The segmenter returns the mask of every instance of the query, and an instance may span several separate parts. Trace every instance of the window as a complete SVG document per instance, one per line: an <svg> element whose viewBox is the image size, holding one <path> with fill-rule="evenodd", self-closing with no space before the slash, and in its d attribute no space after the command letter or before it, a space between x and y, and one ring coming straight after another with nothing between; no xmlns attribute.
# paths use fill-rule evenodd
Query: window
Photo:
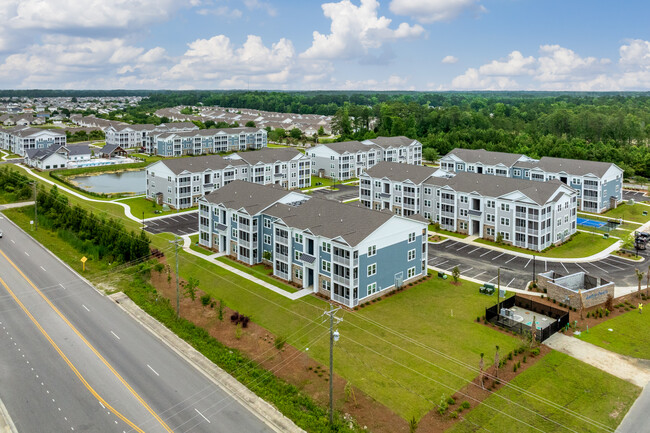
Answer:
<svg viewBox="0 0 650 433"><path fill-rule="evenodd" d="M331 272L331 262L329 262L325 260L321 260L321 269L322 271Z"/></svg>
<svg viewBox="0 0 650 433"><path fill-rule="evenodd" d="M562 221L561 217L560 219L559 217L557 220L557 226L560 226Z"/></svg>
<svg viewBox="0 0 650 433"><path fill-rule="evenodd" d="M513 176L520 177L521 175L521 169L513 169Z"/></svg>
<svg viewBox="0 0 650 433"><path fill-rule="evenodd" d="M493 228L488 228L487 227L486 232L488 236L492 236L493 238L495 231Z"/></svg>
<svg viewBox="0 0 650 433"><path fill-rule="evenodd" d="M368 247L368 257L372 257L372 256L376 255L376 245L373 245Z"/></svg>
<svg viewBox="0 0 650 433"><path fill-rule="evenodd" d="M565 215L564 222L567 223L568 223L569 219L569 218L568 214L566 217Z"/></svg>
<svg viewBox="0 0 650 433"><path fill-rule="evenodd" d="M487 208L494 208L495 206L495 201L491 200L487 200L486 205Z"/></svg>
<svg viewBox="0 0 650 433"><path fill-rule="evenodd" d="M424 200L424 206L428 208L430 208L432 204L430 200Z"/></svg>
<svg viewBox="0 0 650 433"><path fill-rule="evenodd" d="M322 245L322 251L325 252L330 253L331 251L331 244L326 242L323 242Z"/></svg>
<svg viewBox="0 0 650 433"><path fill-rule="evenodd" d="M376 282L372 283L367 286L367 295L369 295L373 294L377 292L377 286Z"/></svg>
<svg viewBox="0 0 650 433"><path fill-rule="evenodd" d="M232 215L232 221L236 222L237 220L237 216L234 212Z"/></svg>
<svg viewBox="0 0 650 433"><path fill-rule="evenodd" d="M328 280L322 280L322 284L321 285L322 289L326 291L330 291L331 289L331 282Z"/></svg>
<svg viewBox="0 0 650 433"><path fill-rule="evenodd" d="M428 195L431 195L432 193L432 189L429 187L425 187L424 189L424 193Z"/></svg>
<svg viewBox="0 0 650 433"><path fill-rule="evenodd" d="M295 242L300 243L304 242L303 241L303 237L302 234L298 233L296 233L295 236Z"/></svg>
<svg viewBox="0 0 650 433"><path fill-rule="evenodd" d="M501 235L503 240L508 241L510 240L510 233L508 232L500 232L500 236Z"/></svg>
<svg viewBox="0 0 650 433"><path fill-rule="evenodd" d="M231 237L234 239L238 238L237 237L237 231L234 227L231 232Z"/></svg>
<svg viewBox="0 0 650 433"><path fill-rule="evenodd" d="M271 236L265 234L264 237L264 244L269 245L271 245Z"/></svg>
<svg viewBox="0 0 650 433"><path fill-rule="evenodd" d="M415 241L416 239L416 233L414 232L410 233L409 234L408 239L408 243L411 243Z"/></svg>
<svg viewBox="0 0 650 433"><path fill-rule="evenodd" d="M295 278L300 279L302 280L303 276L303 273L302 268L295 268L294 274Z"/></svg>
<svg viewBox="0 0 650 433"><path fill-rule="evenodd" d="M510 208L509 205L510 204L502 203L501 206L501 210L504 211L508 212Z"/></svg>
<svg viewBox="0 0 650 433"><path fill-rule="evenodd" d="M487 222L494 223L495 221L495 215L490 214L486 214L486 218Z"/></svg>
<svg viewBox="0 0 650 433"><path fill-rule="evenodd" d="M372 264L367 266L367 275L368 277L376 275L377 266L376 263L374 263Z"/></svg>
<svg viewBox="0 0 650 433"><path fill-rule="evenodd" d="M510 219L508 218L501 217L500 220L500 224L502 225L509 226L510 224Z"/></svg>
<svg viewBox="0 0 650 433"><path fill-rule="evenodd" d="M416 256L416 250L414 249L410 250L409 249L407 256L407 260L410 261L414 260Z"/></svg>
<svg viewBox="0 0 650 433"><path fill-rule="evenodd" d="M271 228L271 220L267 218L265 218L264 221L264 228Z"/></svg>
<svg viewBox="0 0 650 433"><path fill-rule="evenodd" d="M294 252L294 258L296 261L300 261L301 253L300 251L296 250Z"/></svg>
<svg viewBox="0 0 650 433"><path fill-rule="evenodd" d="M460 203L468 203L468 197L464 195L461 195L460 198Z"/></svg>
<svg viewBox="0 0 650 433"><path fill-rule="evenodd" d="M412 267L407 270L407 278L411 278L415 276L415 267Z"/></svg>

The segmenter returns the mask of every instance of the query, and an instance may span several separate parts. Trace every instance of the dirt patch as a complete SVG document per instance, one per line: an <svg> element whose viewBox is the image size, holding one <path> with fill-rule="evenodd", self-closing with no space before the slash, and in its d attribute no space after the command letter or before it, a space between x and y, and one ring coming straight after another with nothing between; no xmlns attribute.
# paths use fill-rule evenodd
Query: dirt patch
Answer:
<svg viewBox="0 0 650 433"><path fill-rule="evenodd" d="M219 320L218 300L213 305L203 306L200 301L200 297L204 293L198 290L195 302L181 295L180 308L182 317L209 331L210 335L228 347L238 350L273 374L297 387L324 407L329 405L329 367L315 361L289 344L284 344L281 349L275 348L276 336L254 322L248 322L246 328L232 323L230 319L235 312L227 307L223 307L223 320ZM334 405L337 410L352 417L362 428L366 426L369 431L382 433L399 432L408 432L407 422L387 407L377 402L355 387L351 387L350 397L346 398L346 380L334 374ZM151 282L159 293L172 301L173 306L176 301L175 273L164 271L160 273L151 271Z"/></svg>

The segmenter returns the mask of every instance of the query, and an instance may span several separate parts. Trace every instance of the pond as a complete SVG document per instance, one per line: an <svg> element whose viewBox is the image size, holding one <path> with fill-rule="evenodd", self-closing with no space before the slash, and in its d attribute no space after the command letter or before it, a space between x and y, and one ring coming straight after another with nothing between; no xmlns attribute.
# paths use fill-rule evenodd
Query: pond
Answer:
<svg viewBox="0 0 650 433"><path fill-rule="evenodd" d="M105 173L77 176L67 178L83 189L97 193L124 193L128 192L137 193L144 193L146 190L146 176L145 169L140 170L126 171L119 172Z"/></svg>

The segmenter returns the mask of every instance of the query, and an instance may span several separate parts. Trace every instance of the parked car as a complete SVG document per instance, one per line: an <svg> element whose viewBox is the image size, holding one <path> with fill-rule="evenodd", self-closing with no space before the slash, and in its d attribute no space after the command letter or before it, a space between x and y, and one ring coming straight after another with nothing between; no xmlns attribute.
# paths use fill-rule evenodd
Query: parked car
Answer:
<svg viewBox="0 0 650 433"><path fill-rule="evenodd" d="M0 238L4 237L3 236L3 234L1 230L0 232Z"/></svg>

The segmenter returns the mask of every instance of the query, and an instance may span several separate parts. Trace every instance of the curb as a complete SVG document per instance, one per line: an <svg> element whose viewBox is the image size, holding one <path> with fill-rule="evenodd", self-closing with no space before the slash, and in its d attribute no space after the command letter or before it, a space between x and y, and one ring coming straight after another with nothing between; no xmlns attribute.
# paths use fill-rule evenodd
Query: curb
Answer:
<svg viewBox="0 0 650 433"><path fill-rule="evenodd" d="M110 296L122 310L195 368L246 408L268 426L279 433L287 432L300 433L306 433L272 405L259 397L229 374L219 367L157 320L150 316L123 293L119 292Z"/></svg>
<svg viewBox="0 0 650 433"><path fill-rule="evenodd" d="M4 404L0 398L0 433L19 433L15 426Z"/></svg>

